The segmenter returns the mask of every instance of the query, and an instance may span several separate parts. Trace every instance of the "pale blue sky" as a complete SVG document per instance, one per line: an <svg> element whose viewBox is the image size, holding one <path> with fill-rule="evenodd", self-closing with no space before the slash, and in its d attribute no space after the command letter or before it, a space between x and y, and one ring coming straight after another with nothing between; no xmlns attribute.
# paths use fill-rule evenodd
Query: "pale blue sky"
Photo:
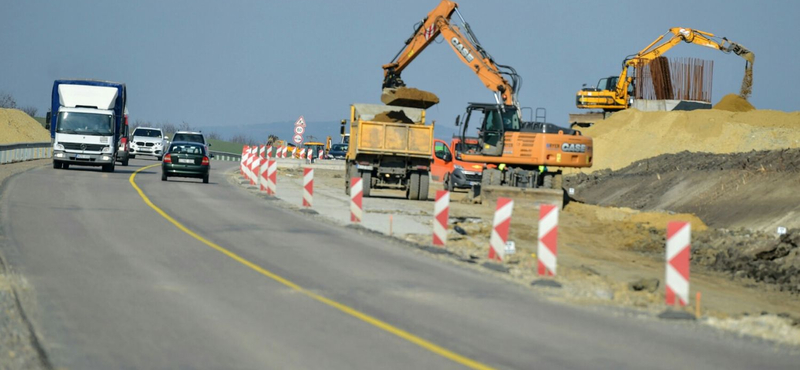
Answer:
<svg viewBox="0 0 800 370"><path fill-rule="evenodd" d="M389 62L412 32L412 27L440 2L436 0L376 1L239 1L165 0L147 1L81 0L59 1L29 0L0 0L0 90L14 95L19 105L31 105L46 111L54 78L99 78L127 83L131 118L157 122L189 122L192 126L229 125L291 121L303 114L307 121L337 121L348 116L350 103L379 103L382 78L381 65ZM486 49L502 64L513 65L524 79L519 98L523 106L548 108L548 121L566 125L568 112L577 112L573 99L583 83L595 84L598 78L619 73L622 58L639 50L673 26L690 27L724 36L751 49L756 54L754 91L751 101L758 108L791 111L800 110L800 99L795 91L800 80L800 50L797 46L799 2L795 1L598 1L492 1L460 0L460 10ZM491 102L492 95L445 43L430 45L402 75L408 85L437 93L443 102L429 110L429 117L449 126L468 102ZM694 45L680 44L667 53L670 57L688 56L714 60L714 103L726 94L738 92L744 67L743 59Z"/></svg>

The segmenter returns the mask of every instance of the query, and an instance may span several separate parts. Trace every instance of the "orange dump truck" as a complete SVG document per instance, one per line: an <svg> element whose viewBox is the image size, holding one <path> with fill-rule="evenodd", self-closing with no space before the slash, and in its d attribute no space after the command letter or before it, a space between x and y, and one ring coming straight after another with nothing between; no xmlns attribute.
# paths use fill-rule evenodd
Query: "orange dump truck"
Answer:
<svg viewBox="0 0 800 370"><path fill-rule="evenodd" d="M408 199L417 200L427 200L432 160L433 126L425 123L425 111L421 109L386 105L364 104L351 104L349 131L350 143L346 156L345 179L345 191L349 194L351 177L360 177L363 181L363 196L369 196L372 189L382 188L404 190Z"/></svg>

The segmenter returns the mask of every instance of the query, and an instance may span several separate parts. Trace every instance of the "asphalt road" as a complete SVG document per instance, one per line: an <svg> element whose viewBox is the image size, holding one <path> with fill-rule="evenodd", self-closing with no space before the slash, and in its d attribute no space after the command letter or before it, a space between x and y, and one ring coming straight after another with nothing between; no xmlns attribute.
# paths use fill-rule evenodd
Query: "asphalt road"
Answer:
<svg viewBox="0 0 800 370"><path fill-rule="evenodd" d="M157 162L137 159L113 173L103 173L97 168L38 168L10 179L3 191L2 224L7 240L1 248L6 259L34 286L36 306L29 309L44 348L55 368L78 369L265 369L270 368L381 369L489 367L527 369L633 369L650 368L742 369L797 368L800 356L759 340L743 339L690 323L667 322L617 311L573 307L547 301L529 289L468 267L440 261L420 251L344 228L315 222L303 214L284 210L229 183L223 173L239 164L215 162L210 185L186 178L161 182L159 167L140 172L134 180L152 203L185 228L181 229L146 204L129 180L134 170Z"/></svg>

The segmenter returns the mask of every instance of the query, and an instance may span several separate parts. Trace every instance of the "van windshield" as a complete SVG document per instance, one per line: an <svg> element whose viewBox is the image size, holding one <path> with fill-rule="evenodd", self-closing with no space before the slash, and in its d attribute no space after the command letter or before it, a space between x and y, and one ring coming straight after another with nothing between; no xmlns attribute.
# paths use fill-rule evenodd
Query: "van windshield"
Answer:
<svg viewBox="0 0 800 370"><path fill-rule="evenodd" d="M56 130L57 133L74 134L102 136L110 136L114 134L112 116L107 114L100 114L77 112L62 112L58 114Z"/></svg>

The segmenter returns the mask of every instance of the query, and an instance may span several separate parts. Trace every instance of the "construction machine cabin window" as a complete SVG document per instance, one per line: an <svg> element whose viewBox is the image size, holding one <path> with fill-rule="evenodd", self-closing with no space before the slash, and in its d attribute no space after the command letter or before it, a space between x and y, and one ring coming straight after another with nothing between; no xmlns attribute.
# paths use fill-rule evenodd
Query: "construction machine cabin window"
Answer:
<svg viewBox="0 0 800 370"><path fill-rule="evenodd" d="M56 133L75 134L101 136L109 136L114 134L112 116L107 114L100 114L76 112L61 112L58 116L56 129Z"/></svg>

